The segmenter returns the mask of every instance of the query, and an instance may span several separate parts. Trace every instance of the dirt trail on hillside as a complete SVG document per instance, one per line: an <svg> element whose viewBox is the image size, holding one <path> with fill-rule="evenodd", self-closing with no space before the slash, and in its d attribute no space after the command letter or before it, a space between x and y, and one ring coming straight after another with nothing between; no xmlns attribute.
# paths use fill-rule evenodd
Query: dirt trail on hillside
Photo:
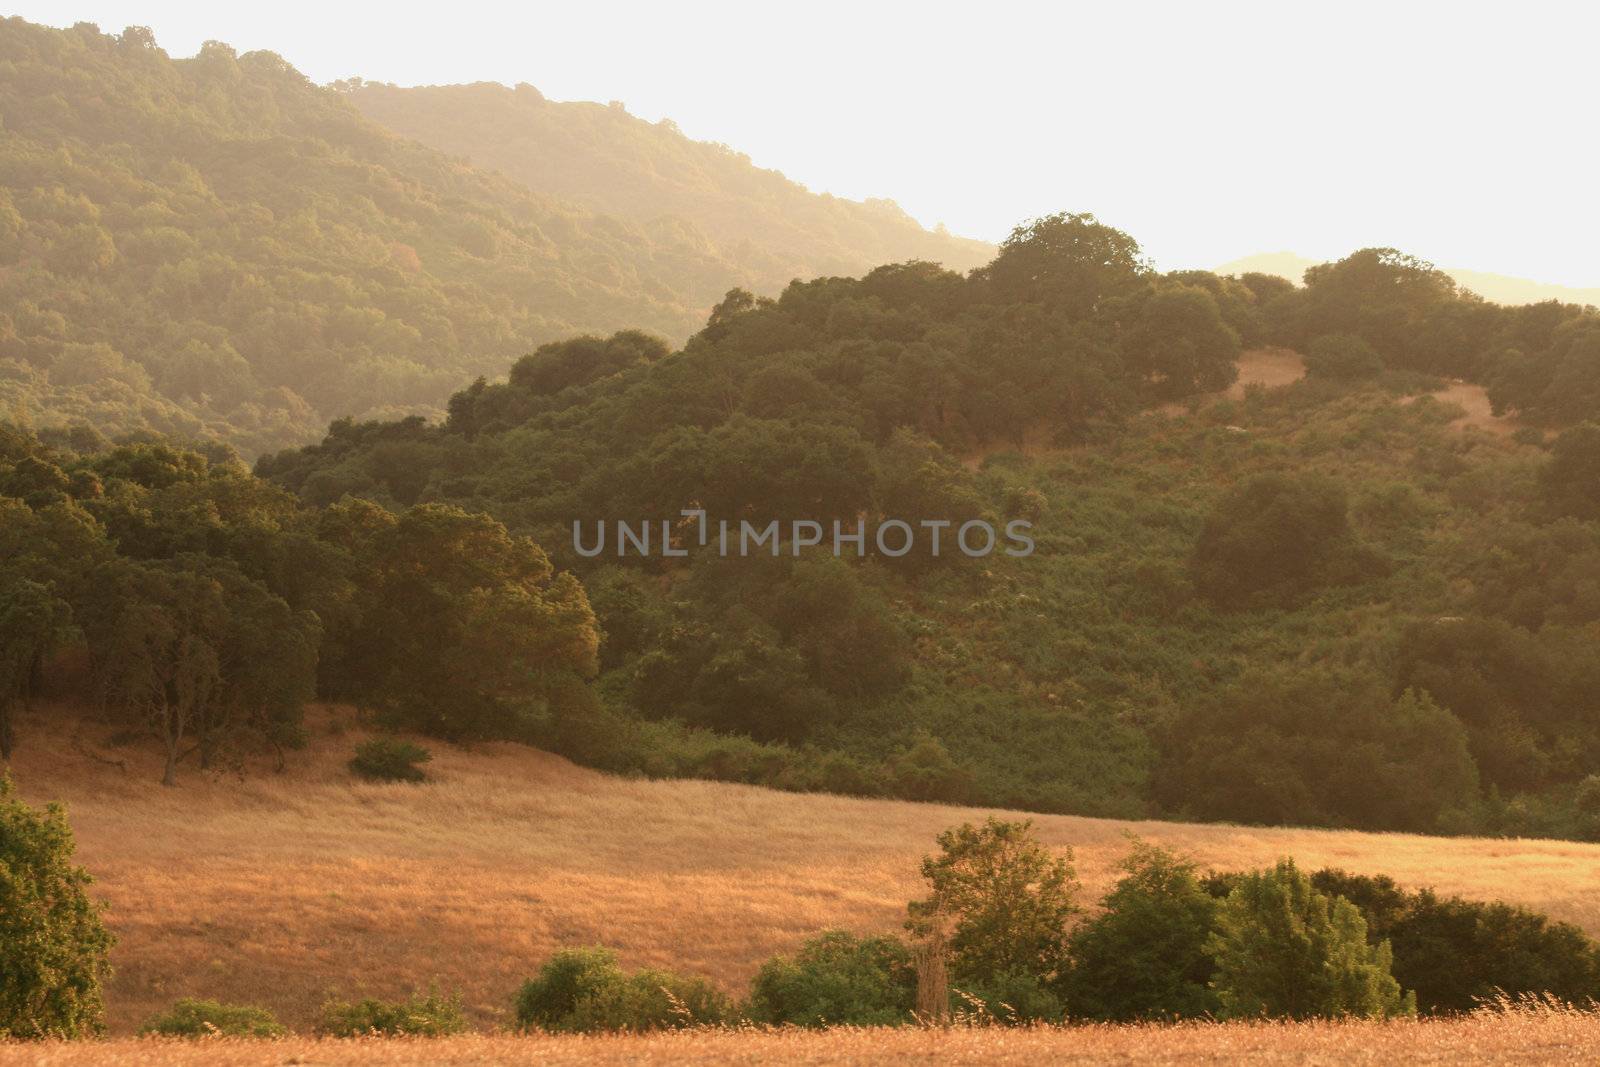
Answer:
<svg viewBox="0 0 1600 1067"><path fill-rule="evenodd" d="M1507 438L1519 428L1520 423L1514 418L1494 415L1486 390L1483 386L1457 380L1443 388L1424 395L1429 396L1440 402L1459 406L1465 414L1449 423L1452 428L1460 430L1472 429ZM1407 403L1415 403L1421 396L1407 398Z"/></svg>
<svg viewBox="0 0 1600 1067"><path fill-rule="evenodd" d="M1239 376L1226 392L1227 397L1239 399L1244 396L1248 386L1256 385L1268 388L1277 388L1292 384L1305 376L1306 368L1302 356L1293 350L1285 348L1263 348L1245 351L1238 362Z"/></svg>

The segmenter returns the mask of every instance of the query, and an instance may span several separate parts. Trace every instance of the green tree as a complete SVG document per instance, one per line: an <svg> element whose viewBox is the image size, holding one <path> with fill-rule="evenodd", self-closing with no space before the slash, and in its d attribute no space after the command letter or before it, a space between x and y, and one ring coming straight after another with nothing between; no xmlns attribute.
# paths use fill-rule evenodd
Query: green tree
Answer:
<svg viewBox="0 0 1600 1067"><path fill-rule="evenodd" d="M1074 929L1070 946L1072 965L1064 985L1069 1016L1121 1021L1202 1017L1216 1012L1220 1007L1215 991L1209 986L1216 967L1205 949L1213 931L1217 902L1198 881L1193 863L1159 847L1136 841L1132 851L1119 865L1124 874L1102 903L1102 912Z"/></svg>
<svg viewBox="0 0 1600 1067"><path fill-rule="evenodd" d="M1391 974L1392 954L1389 944L1368 945L1366 924L1358 907L1341 897L1330 897L1315 890L1291 860L1282 860L1273 868L1242 876L1218 909L1215 931L1206 945L1218 968L1213 983L1224 1017L1304 1019L1354 1017L1383 1018L1415 1014L1415 994L1404 994Z"/></svg>
<svg viewBox="0 0 1600 1067"><path fill-rule="evenodd" d="M508 736L519 715L538 705L563 706L584 698L581 682L596 671L599 637L594 616L578 580L569 574L556 574L544 552L531 539L511 536L498 521L448 506L418 505L397 518L369 512L364 517L377 525L364 544L369 555L358 600L361 633L353 639L373 672L373 696L395 724L448 737Z"/></svg>
<svg viewBox="0 0 1600 1067"><path fill-rule="evenodd" d="M102 983L109 974L107 955L114 941L101 920L100 906L87 895L92 878L70 862L76 845L62 808L52 803L41 813L22 803L9 776L0 777L0 1039L82 1038L102 1032Z"/></svg>
<svg viewBox="0 0 1600 1067"><path fill-rule="evenodd" d="M211 578L179 568L132 563L105 569L97 596L83 623L92 653L96 684L104 702L148 730L161 742L165 756L162 785L176 785L176 768L201 719L208 715L222 685L223 636L228 620L221 586Z"/></svg>
<svg viewBox="0 0 1600 1067"><path fill-rule="evenodd" d="M938 835L939 854L923 858L922 873L931 888L927 898L909 903L907 929L920 938L941 930L948 938L951 974L955 981L988 984L1014 976L1052 983L1067 965L1067 923L1077 912L1078 886L1069 851L1057 857L1039 841L1029 821L1002 821L991 816L982 826L966 823Z"/></svg>
<svg viewBox="0 0 1600 1067"><path fill-rule="evenodd" d="M1074 318L1091 316L1106 299L1129 292L1151 270L1137 242L1131 236L1098 222L1093 215L1062 213L1040 218L1015 228L991 263L976 274L990 285L998 302L1041 302L1059 308Z"/></svg>
<svg viewBox="0 0 1600 1067"><path fill-rule="evenodd" d="M1169 399L1224 389L1236 379L1241 343L1236 329L1224 322L1216 300L1206 289L1190 285L1166 284L1149 294L1139 305L1137 320L1123 341L1124 355L1154 397Z"/></svg>

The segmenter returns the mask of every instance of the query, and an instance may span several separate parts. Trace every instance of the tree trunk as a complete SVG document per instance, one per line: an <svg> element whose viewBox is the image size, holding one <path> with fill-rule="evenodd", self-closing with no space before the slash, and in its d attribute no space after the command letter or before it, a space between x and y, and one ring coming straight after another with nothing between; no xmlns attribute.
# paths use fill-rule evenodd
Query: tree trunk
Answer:
<svg viewBox="0 0 1600 1067"><path fill-rule="evenodd" d="M0 759L9 762L14 748L14 741L12 719L12 709L10 701L0 700Z"/></svg>
<svg viewBox="0 0 1600 1067"><path fill-rule="evenodd" d="M947 967L947 948L941 920L937 917L927 937L913 949L913 958L917 976L916 1015L925 1024L942 1024L949 1017L949 991Z"/></svg>
<svg viewBox="0 0 1600 1067"><path fill-rule="evenodd" d="M161 782L163 786L171 787L176 785L175 775L177 762L177 747L175 743L168 743L164 772Z"/></svg>

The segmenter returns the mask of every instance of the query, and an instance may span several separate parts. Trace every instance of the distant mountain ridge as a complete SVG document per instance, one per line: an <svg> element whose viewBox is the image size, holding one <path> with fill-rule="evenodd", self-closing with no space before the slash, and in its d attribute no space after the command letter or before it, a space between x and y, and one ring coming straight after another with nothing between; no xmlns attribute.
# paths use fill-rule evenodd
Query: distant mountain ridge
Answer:
<svg viewBox="0 0 1600 1067"><path fill-rule="evenodd" d="M988 260L993 247L925 230L888 201L858 203L814 194L722 147L692 142L667 125L650 125L603 105L553 105L552 177L538 188L385 128L351 104L368 93L317 86L279 56L209 42L192 58L172 58L141 27L110 35L87 23L63 30L0 18L0 413L23 426L90 438L146 432L229 443L248 456L304 442L341 416L439 415L449 392L550 340L634 326L678 344L703 324L711 308L736 285L774 295L796 277L862 272L887 260L934 259L964 271ZM492 126L543 107L536 91L468 88ZM527 146L508 129L506 144Z"/></svg>
<svg viewBox="0 0 1600 1067"><path fill-rule="evenodd" d="M1511 305L1522 305L1554 300L1570 304L1600 306L1600 288L1583 288L1564 286L1486 272L1447 267L1442 269L1460 285L1493 302ZM1322 261L1302 256L1290 251L1254 254L1215 267L1217 274L1238 274L1256 272L1283 277L1298 284L1302 282L1305 269Z"/></svg>
<svg viewBox="0 0 1600 1067"><path fill-rule="evenodd" d="M857 201L816 193L722 144L691 140L669 121L651 123L629 114L620 104L551 101L527 83L512 88L492 83L407 88L356 80L334 84L368 118L401 135L503 173L533 190L648 226L676 229L687 226L752 289L775 292L798 276L857 275L880 264L915 259L933 261L962 272L987 263L995 253L994 245L925 229L890 200Z"/></svg>

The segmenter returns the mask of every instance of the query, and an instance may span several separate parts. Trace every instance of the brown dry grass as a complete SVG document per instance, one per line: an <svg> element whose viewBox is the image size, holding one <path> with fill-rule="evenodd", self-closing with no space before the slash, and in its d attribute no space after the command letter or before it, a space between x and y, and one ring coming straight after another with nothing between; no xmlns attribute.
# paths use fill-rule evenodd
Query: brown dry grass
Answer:
<svg viewBox="0 0 1600 1067"><path fill-rule="evenodd" d="M894 1061L963 1064L1104 1064L1288 1063L1334 1067L1356 1064L1592 1064L1600 1059L1600 1014L1545 1010L1412 1022L1353 1022L1214 1024L1079 1027L924 1029L687 1031L641 1035L579 1036L476 1036L428 1040L317 1040L180 1042L125 1039L103 1043L0 1045L0 1065L27 1064L31 1067L141 1067L155 1065L226 1067L276 1067L281 1064L401 1065L426 1063L446 1067L484 1067L501 1064L626 1064L645 1063L748 1064L864 1064Z"/></svg>
<svg viewBox="0 0 1600 1067"><path fill-rule="evenodd" d="M1449 424L1452 428L1460 430L1472 429L1507 438L1521 425L1515 418L1494 415L1486 389L1482 386L1461 381L1456 381L1444 387L1426 395L1441 403L1458 407L1463 413ZM1414 402L1421 397L1413 397L1407 402Z"/></svg>
<svg viewBox="0 0 1600 1067"><path fill-rule="evenodd" d="M863 931L894 929L917 886L917 862L940 829L984 812L938 805L787 794L723 783L617 780L512 744L435 748L431 785L382 785L353 782L343 765L360 733L338 731L349 712L318 710L310 751L293 755L287 773L205 778L189 769L177 789L160 788L155 751L118 749L126 775L77 749L74 716L61 709L43 709L26 723L13 769L24 797L67 800L84 862L96 875L119 941L108 999L111 1028L123 1034L182 995L269 1006L292 1028L308 1027L326 996L400 995L430 982L461 991L478 1024L502 1023L515 986L554 948L602 942L614 946L629 966L654 965L707 975L738 993L763 959L832 924ZM1130 832L1187 850L1205 864L1236 870L1292 855L1304 864L1390 874L1406 884L1527 904L1600 933L1600 845L1537 841L1465 839L1037 816L1044 840L1077 849L1079 871L1091 894L1107 887ZM85 740L103 733L84 725Z"/></svg>
<svg viewBox="0 0 1600 1067"><path fill-rule="evenodd" d="M1234 399L1243 398L1248 387L1276 388L1292 384L1305 376L1307 370L1301 354L1287 348L1270 347L1250 350L1243 352L1238 362L1239 376L1225 394Z"/></svg>
<svg viewBox="0 0 1600 1067"><path fill-rule="evenodd" d="M1236 400L1244 399L1249 387L1278 388L1290 385L1306 376L1306 368L1302 355L1290 349L1277 346L1245 350L1237 361L1238 375L1233 384L1221 392L1195 395L1185 399L1162 404L1152 409L1157 413L1169 416L1183 416L1214 401L1218 396Z"/></svg>

